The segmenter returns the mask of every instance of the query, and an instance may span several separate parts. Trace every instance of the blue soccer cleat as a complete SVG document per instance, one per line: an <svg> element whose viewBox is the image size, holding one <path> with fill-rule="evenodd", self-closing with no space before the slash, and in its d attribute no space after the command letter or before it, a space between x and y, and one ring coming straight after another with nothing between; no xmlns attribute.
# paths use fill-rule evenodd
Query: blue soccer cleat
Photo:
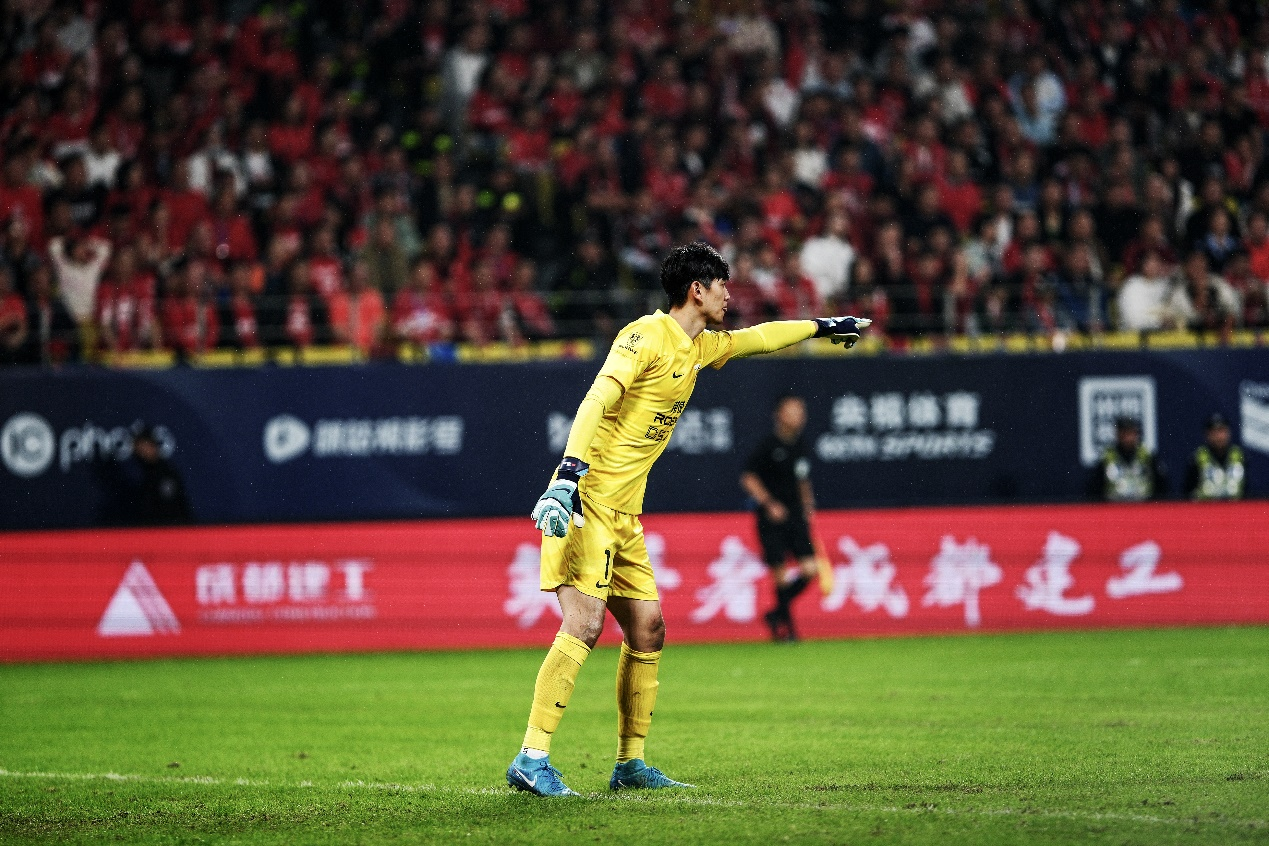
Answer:
<svg viewBox="0 0 1269 846"><path fill-rule="evenodd" d="M611 790L634 789L690 788L696 786L673 780L654 767L648 767L642 759L634 759L623 763L616 764L609 785Z"/></svg>
<svg viewBox="0 0 1269 846"><path fill-rule="evenodd" d="M548 758L532 759L522 752L513 761L507 770L506 777L508 784L515 789L532 793L539 796L573 796L580 795L565 785L558 770L551 766Z"/></svg>

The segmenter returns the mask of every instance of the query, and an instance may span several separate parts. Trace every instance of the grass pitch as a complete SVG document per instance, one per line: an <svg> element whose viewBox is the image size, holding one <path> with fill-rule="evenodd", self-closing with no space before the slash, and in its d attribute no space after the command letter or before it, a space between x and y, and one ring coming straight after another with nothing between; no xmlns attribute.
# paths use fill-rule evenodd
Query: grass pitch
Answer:
<svg viewBox="0 0 1269 846"><path fill-rule="evenodd" d="M606 789L615 748L614 649L598 649L585 666L551 758L581 798L545 801L506 789L503 772L518 747L541 651L200 660L0 667L0 841L75 843L681 843L1196 844L1269 843L1269 628L1238 628L871 640L774 645L674 646L665 652L648 759L674 777L701 785L695 791L613 796Z"/></svg>

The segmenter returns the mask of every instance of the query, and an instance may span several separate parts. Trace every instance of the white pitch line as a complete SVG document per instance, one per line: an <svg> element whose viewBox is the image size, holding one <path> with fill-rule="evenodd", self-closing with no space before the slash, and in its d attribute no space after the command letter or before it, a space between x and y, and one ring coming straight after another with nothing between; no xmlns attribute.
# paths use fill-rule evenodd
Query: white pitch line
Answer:
<svg viewBox="0 0 1269 846"><path fill-rule="evenodd" d="M603 801L665 803L701 806L744 808L777 808L794 810L835 811L866 814L913 815L935 813L949 816L1020 817L1055 818L1092 821L1111 821L1168 825L1210 825L1228 827L1269 827L1269 821L1258 819L1222 818L1173 818L1142 814L1011 808L989 809L942 808L932 803L920 803L907 807L837 803L748 801L687 795L676 793L591 793L583 797ZM352 789L389 792L512 796L505 788L441 788L431 784L409 784L359 781L340 781L332 785L319 785L307 780L296 783L243 778L218 778L207 776L155 776L112 773L78 773L31 771L12 771L0 768L0 778L52 780L121 782L160 784L335 789Z"/></svg>

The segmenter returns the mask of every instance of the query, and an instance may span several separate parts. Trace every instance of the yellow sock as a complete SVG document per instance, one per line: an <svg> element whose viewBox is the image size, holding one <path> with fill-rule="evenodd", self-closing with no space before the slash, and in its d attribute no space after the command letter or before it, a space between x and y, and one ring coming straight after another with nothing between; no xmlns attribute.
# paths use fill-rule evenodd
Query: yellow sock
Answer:
<svg viewBox="0 0 1269 846"><path fill-rule="evenodd" d="M630 649L623 641L618 664L616 688L619 719L619 741L617 762L621 763L644 756L644 748L656 699L659 683L657 677L660 652L640 652Z"/></svg>
<svg viewBox="0 0 1269 846"><path fill-rule="evenodd" d="M541 666L535 685L533 701L524 742L525 748L549 752L552 735L558 726L571 697L577 676L590 651L584 642L561 631L556 637Z"/></svg>

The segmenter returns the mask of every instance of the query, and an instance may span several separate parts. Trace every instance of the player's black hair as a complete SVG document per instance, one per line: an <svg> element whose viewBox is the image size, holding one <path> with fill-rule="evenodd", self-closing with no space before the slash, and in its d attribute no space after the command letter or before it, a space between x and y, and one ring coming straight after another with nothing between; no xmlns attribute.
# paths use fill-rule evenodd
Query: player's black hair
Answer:
<svg viewBox="0 0 1269 846"><path fill-rule="evenodd" d="M699 281L707 288L716 279L729 280L729 265L716 250L704 242L694 242L675 247L663 262L660 273L661 284L669 299L671 308L685 304L692 282Z"/></svg>

